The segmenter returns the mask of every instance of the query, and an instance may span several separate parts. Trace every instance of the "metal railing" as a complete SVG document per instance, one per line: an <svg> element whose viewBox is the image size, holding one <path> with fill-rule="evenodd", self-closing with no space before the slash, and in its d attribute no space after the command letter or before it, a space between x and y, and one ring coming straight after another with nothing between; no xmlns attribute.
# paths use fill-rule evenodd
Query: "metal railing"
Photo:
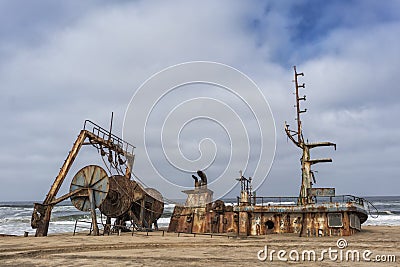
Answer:
<svg viewBox="0 0 400 267"><path fill-rule="evenodd" d="M249 198L249 202L240 202L240 198L237 196L237 205L243 204L245 203L250 205L263 206L296 206L301 202L299 197L281 197L283 196L273 197L254 196ZM326 203L355 203L363 206L364 202L363 198L358 197L351 195L340 195L336 196L326 196L328 197L320 196L315 196L311 198L312 202L308 201L309 204Z"/></svg>
<svg viewBox="0 0 400 267"><path fill-rule="evenodd" d="M128 153L133 154L133 153L135 146L125 141L119 137L111 133L110 132L110 131L105 129L93 122L89 120L85 120L83 130L86 130L91 132L98 137L109 141L120 148L124 151Z"/></svg>
<svg viewBox="0 0 400 267"><path fill-rule="evenodd" d="M80 229L89 230L88 236L89 234L90 236L93 230L93 226L92 221L82 220L75 220L74 230L73 232L73 236L75 236L77 232L77 229ZM99 221L98 224L98 225L102 225Z"/></svg>

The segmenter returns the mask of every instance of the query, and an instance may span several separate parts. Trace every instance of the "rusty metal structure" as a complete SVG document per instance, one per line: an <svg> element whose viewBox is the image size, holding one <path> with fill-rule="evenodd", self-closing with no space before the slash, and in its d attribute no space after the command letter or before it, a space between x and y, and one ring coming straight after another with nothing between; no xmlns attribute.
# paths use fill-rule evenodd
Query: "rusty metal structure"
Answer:
<svg viewBox="0 0 400 267"><path fill-rule="evenodd" d="M237 197L237 203L233 205L227 205L221 200L212 201L212 191L207 189L206 185L198 186L198 179L195 179L196 187L192 190L183 191L188 195L185 205L175 207L168 230L172 232L195 233L226 233L241 237L279 233L293 233L302 236L349 236L361 230L361 224L367 220L368 214L365 208L363 198L350 195L335 196L335 188L312 188L316 182L314 171L310 168L315 164L326 162L332 162L331 158L313 159L310 154L311 150L318 147L332 147L336 148L336 144L329 142L320 142L310 143L304 140L302 129L301 114L307 111L300 108L300 102L306 100L306 96L300 97L299 90L305 88L305 84L299 84L298 78L305 75L297 72L294 66L294 75L297 123L297 130L291 130L285 122L285 131L289 139L302 150L301 165L301 184L299 197L259 197L252 190L251 183L252 179L244 177L241 172L238 180L241 186L240 196Z"/></svg>
<svg viewBox="0 0 400 267"><path fill-rule="evenodd" d="M92 232L95 236L100 234L97 218L96 209L99 209L100 213L106 216L103 234L111 233L111 219L115 217L115 223L120 226L124 225L126 221L130 221L139 229L143 228L150 229L154 223L157 228L157 221L163 212L164 205L162 195L156 190L152 188L145 188L136 181L132 180L131 176L134 159L134 146L123 140L112 133L112 117L109 131L86 119L83 127L52 185L43 203L35 203L31 221L32 228L37 230L35 236L47 236L52 210L55 205L69 198L74 206L81 211L90 211L92 220ZM57 198L57 194L81 148L86 145L96 148L109 172L109 176L102 167L95 165L89 165L79 170L72 179L70 186L70 192Z"/></svg>

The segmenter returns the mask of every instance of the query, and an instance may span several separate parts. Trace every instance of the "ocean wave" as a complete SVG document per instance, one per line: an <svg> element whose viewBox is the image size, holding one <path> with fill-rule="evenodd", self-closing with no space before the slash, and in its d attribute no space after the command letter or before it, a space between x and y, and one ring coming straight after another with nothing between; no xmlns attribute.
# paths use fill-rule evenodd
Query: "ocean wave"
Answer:
<svg viewBox="0 0 400 267"><path fill-rule="evenodd" d="M157 223L159 227L168 227L168 226L170 222L170 218L161 218L157 220Z"/></svg>
<svg viewBox="0 0 400 267"><path fill-rule="evenodd" d="M370 214L375 215L395 215L400 214L400 211L392 210L378 210L378 212L373 212Z"/></svg>
<svg viewBox="0 0 400 267"><path fill-rule="evenodd" d="M0 205L0 233L5 234L23 235L26 231L31 235L35 233L35 230L31 228L30 223L33 207L33 202L2 202ZM52 211L52 215L49 227L49 233L58 233L73 232L76 219L77 221L90 221L91 217L90 213L77 210L68 200L59 205L55 206ZM377 225L400 226L400 197L396 198L391 198L386 200L385 198L370 200L374 206L379 210L376 213L372 207L371 214L368 219L363 225ZM164 206L164 211L158 222L158 227L168 227L172 213L175 207L174 203L166 203ZM283 197L280 202L273 197L272 201L264 203L264 205L268 204L275 205L295 205L294 201L287 201ZM236 205L236 199L225 199L225 205ZM105 216L101 216L97 209L99 224L101 219L105 220ZM375 218L376 214L379 217Z"/></svg>
<svg viewBox="0 0 400 267"><path fill-rule="evenodd" d="M23 217L14 217L0 218L0 224L3 225L8 224L25 223L30 223L31 219L31 216L27 217L27 216Z"/></svg>
<svg viewBox="0 0 400 267"><path fill-rule="evenodd" d="M380 216L376 217L369 216L367 220L363 225L379 225L384 226L382 225L389 226L399 226L400 224L400 215L378 215Z"/></svg>

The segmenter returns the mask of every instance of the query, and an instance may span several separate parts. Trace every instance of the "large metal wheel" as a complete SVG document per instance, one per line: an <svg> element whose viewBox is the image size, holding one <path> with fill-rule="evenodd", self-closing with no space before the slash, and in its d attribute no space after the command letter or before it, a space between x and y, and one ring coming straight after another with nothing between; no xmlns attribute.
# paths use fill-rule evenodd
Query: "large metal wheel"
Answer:
<svg viewBox="0 0 400 267"><path fill-rule="evenodd" d="M90 165L80 169L77 173L73 178L70 187L70 193L79 189L87 189L82 191L79 193L75 194L70 197L72 204L78 209L82 211L90 211L92 206L90 198L90 194L92 194L94 205L94 207L98 208L106 198L109 190L109 179L107 174L105 170L99 166L95 165Z"/></svg>

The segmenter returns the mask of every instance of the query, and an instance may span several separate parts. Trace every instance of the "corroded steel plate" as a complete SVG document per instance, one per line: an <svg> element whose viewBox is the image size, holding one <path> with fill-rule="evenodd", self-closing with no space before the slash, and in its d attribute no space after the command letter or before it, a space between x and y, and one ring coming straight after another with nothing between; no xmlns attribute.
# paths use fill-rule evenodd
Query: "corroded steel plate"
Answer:
<svg viewBox="0 0 400 267"><path fill-rule="evenodd" d="M164 210L164 206L163 197L161 193L155 189L153 188L146 188L144 189L146 193L146 194L154 199L153 202L152 210L154 214L154 219L159 219L161 216Z"/></svg>
<svg viewBox="0 0 400 267"><path fill-rule="evenodd" d="M106 198L109 190L109 179L107 174L105 170L99 166L95 165L90 165L80 169L77 173L73 178L70 187L70 192L74 191L78 189L85 189L78 193L71 196L71 201L74 206L78 209L82 211L90 211L91 204L89 199L88 190L92 190L94 199L95 207L99 207Z"/></svg>

